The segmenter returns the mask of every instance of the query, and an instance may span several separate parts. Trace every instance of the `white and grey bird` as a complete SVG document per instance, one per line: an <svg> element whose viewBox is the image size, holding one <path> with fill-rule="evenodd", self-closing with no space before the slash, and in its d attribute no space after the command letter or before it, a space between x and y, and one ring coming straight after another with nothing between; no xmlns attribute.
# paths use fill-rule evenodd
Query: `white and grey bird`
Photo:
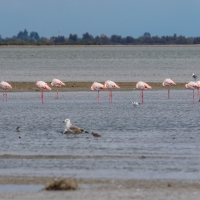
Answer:
<svg viewBox="0 0 200 200"><path fill-rule="evenodd" d="M198 77L198 76L193 73L192 76L192 78L196 81Z"/></svg>
<svg viewBox="0 0 200 200"><path fill-rule="evenodd" d="M65 129L63 133L64 134L78 134L85 133L84 129L82 129L76 126L73 126L70 121L70 119L66 119L62 122L65 123L66 123Z"/></svg>
<svg viewBox="0 0 200 200"><path fill-rule="evenodd" d="M20 132L20 127L19 125L16 129L17 132Z"/></svg>
<svg viewBox="0 0 200 200"><path fill-rule="evenodd" d="M141 104L138 102L133 102L131 103L135 106L139 106Z"/></svg>

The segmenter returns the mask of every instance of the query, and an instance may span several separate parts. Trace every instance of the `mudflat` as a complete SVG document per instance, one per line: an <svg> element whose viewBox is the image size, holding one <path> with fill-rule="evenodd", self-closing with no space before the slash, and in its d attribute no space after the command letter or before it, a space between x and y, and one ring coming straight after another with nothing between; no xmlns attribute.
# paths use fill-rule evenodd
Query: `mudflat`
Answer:
<svg viewBox="0 0 200 200"><path fill-rule="evenodd" d="M135 180L95 179L77 179L79 186L77 190L73 191L47 191L42 188L38 191L20 191L18 190L14 191L10 191L0 190L0 199L21 199L19 200L28 199L68 199L98 199L111 200L122 199L151 200L159 199L160 200L175 200L179 199L184 200L198 200L200 195L200 183L198 182L185 181L175 180ZM53 179L49 177L40 177L18 176L0 176L0 185L37 185L35 184L45 185L49 181Z"/></svg>
<svg viewBox="0 0 200 200"><path fill-rule="evenodd" d="M66 85L61 87L60 86L59 91L67 92L65 91L86 91L90 90L90 88L93 82L64 82L65 84ZM14 92L31 92L38 91L40 90L36 87L36 83L34 82L8 82L12 85L13 89L9 91ZM125 91L134 90L136 85L136 82L116 82L120 87L119 91L120 90ZM154 90L162 90L167 89L167 87L163 87L162 84L163 83L151 82L147 82L152 88ZM187 83L177 83L177 84L171 87L171 89L185 89L185 84ZM47 82L47 83L51 88L50 82Z"/></svg>

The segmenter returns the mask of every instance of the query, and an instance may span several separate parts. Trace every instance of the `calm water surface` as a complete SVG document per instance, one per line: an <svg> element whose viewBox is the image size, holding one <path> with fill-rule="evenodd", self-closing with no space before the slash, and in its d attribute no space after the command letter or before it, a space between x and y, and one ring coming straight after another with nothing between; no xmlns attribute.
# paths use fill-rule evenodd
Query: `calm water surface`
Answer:
<svg viewBox="0 0 200 200"><path fill-rule="evenodd" d="M132 101L141 101L140 96L140 91L135 91L123 92L118 90L113 92L113 103L108 104L108 91L101 92L101 104L97 103L97 92L65 92L59 93L59 99L55 100L55 92L45 92L45 104L42 106L39 92L19 93L8 93L8 102L0 103L1 116L0 121L0 175L59 176L73 176L79 178L126 178L149 179L176 179L199 180L200 176L200 129L199 118L200 104L196 99L194 104L192 104L192 92L189 90L175 90L171 91L171 99L167 101L167 91L145 91L145 103L137 107L132 106ZM64 129L63 119L70 118L72 123L89 131L90 133L76 136L78 137L64 135L61 133ZM1 157L5 154L16 155L22 155L27 157L21 158L15 157L9 158ZM103 136L97 139L90 134L93 130ZM21 125L21 131L16 133L16 127ZM33 156L38 154L38 158Z"/></svg>
<svg viewBox="0 0 200 200"><path fill-rule="evenodd" d="M108 79L115 81L137 81L142 80L146 82L162 82L167 76L178 82L187 82L191 80L191 75L193 72L199 74L200 52L200 46L176 46L171 47L167 46L160 46L154 47L150 46L126 47L118 47L114 46L108 47L101 47L29 47L16 47L0 48L0 68L1 72L0 79L7 81L37 81L39 80L50 81L54 78L58 78L64 81L105 81Z"/></svg>

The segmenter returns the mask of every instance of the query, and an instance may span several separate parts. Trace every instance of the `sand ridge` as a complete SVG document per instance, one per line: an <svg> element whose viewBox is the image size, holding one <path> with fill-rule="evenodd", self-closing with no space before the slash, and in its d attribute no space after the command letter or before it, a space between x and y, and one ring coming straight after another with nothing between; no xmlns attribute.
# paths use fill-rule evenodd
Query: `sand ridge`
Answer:
<svg viewBox="0 0 200 200"><path fill-rule="evenodd" d="M76 91L90 91L90 88L93 82L78 82L75 81L71 82L64 82L65 84L66 85L59 88L59 92ZM12 85L12 89L8 91L13 92L32 92L39 91L39 88L36 87L36 82L10 82L8 83ZM136 82L116 82L120 87L119 91L128 91L135 90L136 84ZM163 83L153 82L147 82L151 87L152 85L152 90L167 90L167 87L163 87L162 84ZM171 86L171 90L176 89L185 89L185 84L187 83L178 83L174 86ZM50 82L47 82L47 83L52 89L53 90L57 90L51 86Z"/></svg>

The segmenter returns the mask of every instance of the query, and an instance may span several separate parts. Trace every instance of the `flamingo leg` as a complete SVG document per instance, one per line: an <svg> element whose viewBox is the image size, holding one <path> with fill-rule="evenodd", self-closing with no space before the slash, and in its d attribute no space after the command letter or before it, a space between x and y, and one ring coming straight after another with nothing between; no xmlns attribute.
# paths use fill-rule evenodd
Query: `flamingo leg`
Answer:
<svg viewBox="0 0 200 200"><path fill-rule="evenodd" d="M99 89L98 92L98 103L100 103L100 98Z"/></svg>
<svg viewBox="0 0 200 200"><path fill-rule="evenodd" d="M56 87L56 99L58 99L58 87Z"/></svg>
<svg viewBox="0 0 200 200"><path fill-rule="evenodd" d="M44 98L43 89L41 92L42 104L44 104Z"/></svg>
<svg viewBox="0 0 200 200"><path fill-rule="evenodd" d="M200 101L200 90L198 88L198 93L199 103Z"/></svg>
<svg viewBox="0 0 200 200"><path fill-rule="evenodd" d="M112 89L111 91L111 104L112 102Z"/></svg>
<svg viewBox="0 0 200 200"><path fill-rule="evenodd" d="M170 87L168 85L168 99L170 99Z"/></svg>
<svg viewBox="0 0 200 200"><path fill-rule="evenodd" d="M7 93L5 89L3 91L3 103L5 99L6 103L7 101Z"/></svg>
<svg viewBox="0 0 200 200"><path fill-rule="evenodd" d="M193 91L193 104L194 102L194 89Z"/></svg>
<svg viewBox="0 0 200 200"><path fill-rule="evenodd" d="M142 102L143 104L144 102L144 94L143 90L141 90Z"/></svg>

